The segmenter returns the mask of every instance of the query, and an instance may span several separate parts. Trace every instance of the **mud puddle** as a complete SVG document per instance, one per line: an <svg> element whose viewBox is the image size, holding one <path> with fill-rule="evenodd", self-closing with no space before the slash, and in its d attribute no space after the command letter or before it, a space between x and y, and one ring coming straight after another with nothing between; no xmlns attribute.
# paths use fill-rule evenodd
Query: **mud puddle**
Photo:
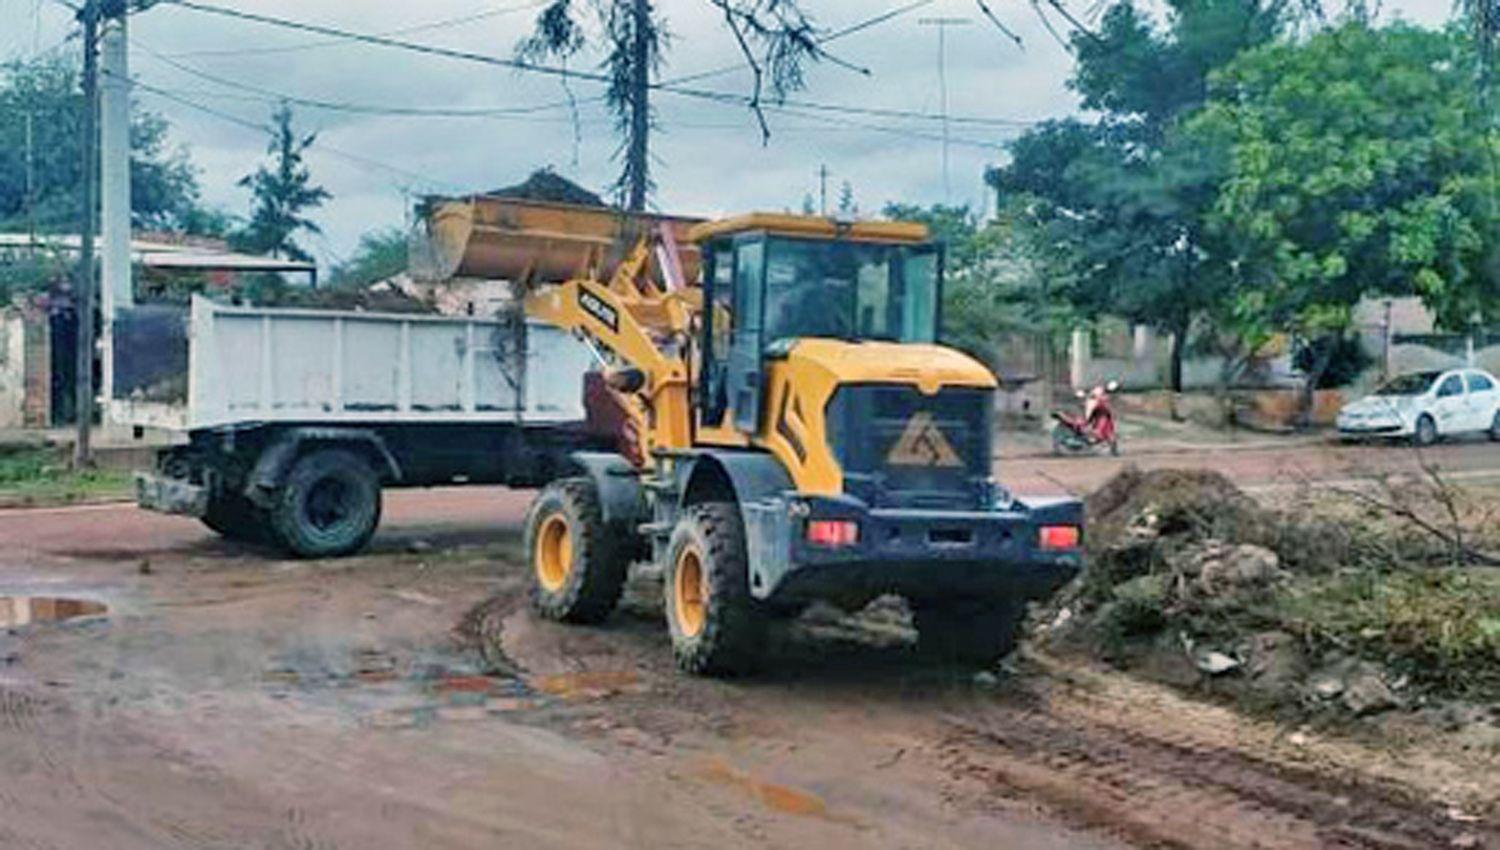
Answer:
<svg viewBox="0 0 1500 850"><path fill-rule="evenodd" d="M103 603L82 599L51 597L0 596L0 628L15 628L38 624L59 622L105 616L109 607Z"/></svg>

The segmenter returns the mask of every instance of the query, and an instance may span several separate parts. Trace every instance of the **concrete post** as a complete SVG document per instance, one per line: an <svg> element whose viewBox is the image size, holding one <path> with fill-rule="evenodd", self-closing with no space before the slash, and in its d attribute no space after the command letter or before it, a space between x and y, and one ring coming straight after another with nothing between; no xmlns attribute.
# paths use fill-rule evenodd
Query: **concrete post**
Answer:
<svg viewBox="0 0 1500 850"><path fill-rule="evenodd" d="M1087 386L1091 361L1091 344L1090 335L1087 329L1075 328L1071 334L1070 355L1070 381L1073 388L1077 389Z"/></svg>
<svg viewBox="0 0 1500 850"><path fill-rule="evenodd" d="M104 402L104 416L108 419L113 391L113 323L118 311L131 306L133 298L130 240L131 233L130 140L130 87L128 73L127 18L123 16L103 21L101 37L101 242L102 276L100 293L102 368L102 385L98 394Z"/></svg>

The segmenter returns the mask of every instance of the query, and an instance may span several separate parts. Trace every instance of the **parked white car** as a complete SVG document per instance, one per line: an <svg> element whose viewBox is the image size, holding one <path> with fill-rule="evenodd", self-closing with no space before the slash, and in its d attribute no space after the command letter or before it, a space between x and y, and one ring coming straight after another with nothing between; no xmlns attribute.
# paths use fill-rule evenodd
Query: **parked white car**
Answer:
<svg viewBox="0 0 1500 850"><path fill-rule="evenodd" d="M1337 427L1341 436L1347 439L1371 437L1408 438L1420 445L1429 445L1446 436L1487 432L1491 440L1500 441L1500 381L1486 371L1470 368L1450 370L1409 373L1391 379L1368 396L1344 406L1337 417Z"/></svg>

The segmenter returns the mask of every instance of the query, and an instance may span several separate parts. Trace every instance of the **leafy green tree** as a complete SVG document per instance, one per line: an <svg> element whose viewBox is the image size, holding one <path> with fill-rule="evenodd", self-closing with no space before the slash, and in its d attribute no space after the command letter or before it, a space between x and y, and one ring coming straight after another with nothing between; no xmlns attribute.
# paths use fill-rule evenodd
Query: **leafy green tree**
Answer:
<svg viewBox="0 0 1500 850"><path fill-rule="evenodd" d="M1101 118L1091 123L1075 119L1043 123L1012 143L1010 163L986 175L1004 204L1016 211L1017 222L1045 246L1038 255L1054 285L1051 290L1085 316L1115 315L1174 336L1169 385L1180 391L1185 348L1194 325L1208 318L1236 278L1231 255L1205 225L1225 163L1220 150L1182 139L1181 122L1205 101L1210 71L1245 49L1275 39L1293 15L1283 0L1171 0L1165 25L1157 25L1129 0L1121 0L1105 11L1098 33L1074 35L1073 46L1079 61L1070 84Z"/></svg>
<svg viewBox="0 0 1500 850"><path fill-rule="evenodd" d="M334 267L331 279L332 285L363 288L389 278L406 270L408 266L408 242L406 233L400 228L393 227L364 233L354 254L347 262Z"/></svg>
<svg viewBox="0 0 1500 850"><path fill-rule="evenodd" d="M77 70L65 59L54 57L0 65L0 230L23 230L34 222L42 232L76 231L82 184L81 120L83 105ZM185 148L173 148L168 144L169 124L160 116L138 108L134 110L131 131L132 220L136 228L200 233L215 214L201 207L196 171ZM31 157L31 195L27 195L28 149ZM31 144L27 143L27 124L31 127Z"/></svg>
<svg viewBox="0 0 1500 850"><path fill-rule="evenodd" d="M1051 294L1052 280L1042 259L1056 247L1046 242L1041 233L1030 228L1020 209L1002 209L996 219L983 225L968 206L935 205L930 207L893 203L882 210L886 218L926 223L935 238L945 244L945 279L942 340L999 369L1000 344L1007 336L1024 335L1036 344L1040 370L1049 375L1056 359L1057 343L1079 319L1071 307ZM1044 407L1051 407L1050 382L1044 385Z"/></svg>
<svg viewBox="0 0 1500 850"><path fill-rule="evenodd" d="M1354 20L1298 43L1280 43L1249 52L1215 77L1213 99L1189 127L1196 141L1229 151L1229 172L1211 214L1211 224L1233 246L1239 266L1253 272L1253 284L1238 296L1258 309L1283 315L1292 326L1338 333L1354 303L1369 293L1418 294L1444 327L1463 330L1477 317L1493 319L1500 314L1500 281L1485 271L1485 259L1493 250L1494 156L1500 143L1478 106L1473 52L1458 35L1399 24L1377 29Z"/></svg>
<svg viewBox="0 0 1500 850"><path fill-rule="evenodd" d="M322 229L305 214L319 207L332 196L325 188L313 184L311 174L304 161L305 152L315 143L316 133L300 136L293 130L293 115L289 106L283 103L273 115L273 135L267 149L270 161L239 181L239 185L250 188L253 198L252 214L246 228L235 236L234 243L242 250L309 262L312 257L293 240L301 230L318 235Z"/></svg>

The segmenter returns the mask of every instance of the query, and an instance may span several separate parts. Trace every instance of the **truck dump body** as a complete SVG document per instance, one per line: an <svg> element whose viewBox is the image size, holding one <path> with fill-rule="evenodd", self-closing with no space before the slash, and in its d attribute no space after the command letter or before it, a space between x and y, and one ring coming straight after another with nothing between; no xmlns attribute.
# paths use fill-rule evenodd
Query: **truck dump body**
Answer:
<svg viewBox="0 0 1500 850"><path fill-rule="evenodd" d="M185 332L159 332L172 323L160 310L122 315L116 339L130 347L117 353L116 419L130 425L191 431L245 423L429 424L448 423L501 423L549 425L584 421L581 385L594 357L586 345L560 330L539 323L460 317L227 306L195 295L187 316ZM130 326L148 324L157 329L148 348Z"/></svg>

